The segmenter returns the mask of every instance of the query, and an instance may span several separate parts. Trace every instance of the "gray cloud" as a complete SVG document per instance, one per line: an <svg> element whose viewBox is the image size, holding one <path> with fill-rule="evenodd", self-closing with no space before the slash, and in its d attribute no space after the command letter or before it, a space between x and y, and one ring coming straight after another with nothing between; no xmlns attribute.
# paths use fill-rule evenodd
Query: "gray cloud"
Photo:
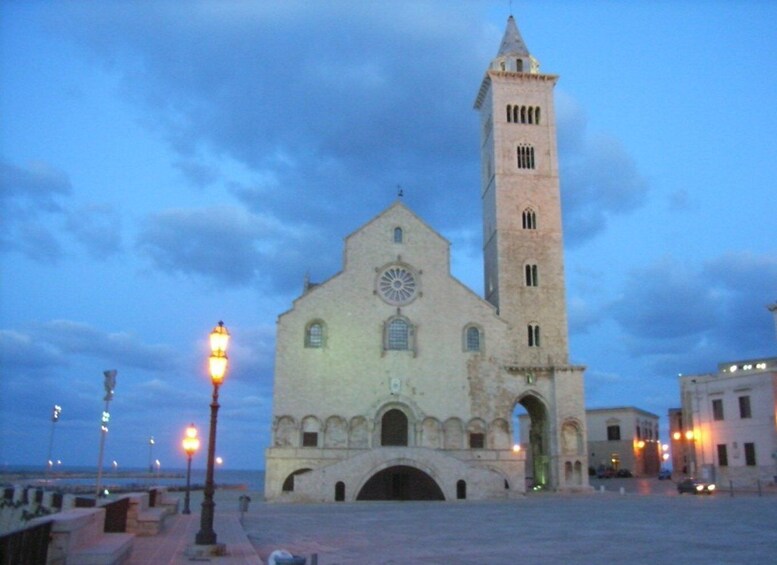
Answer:
<svg viewBox="0 0 777 565"><path fill-rule="evenodd" d="M203 234L218 229L212 225L193 232L178 213L164 212L150 218L142 228L139 247L155 266L172 273L196 274L236 286L256 283L265 272L276 289L298 284L306 271L319 281L340 269L341 248L333 244L391 203L402 185L406 202L436 229L480 232L478 120L472 106L478 83L497 43L485 48L483 38L495 30L472 30L480 10L475 5L448 12L442 25L439 2L406 3L375 7L351 2L219 3L194 3L184 20L176 3L113 5L97 10L75 4L57 15L60 29L82 29L76 39L122 78L124 94L145 110L145 123L163 137L179 155L173 165L198 189L221 183L252 213L271 217L287 226L299 226L304 235L270 238L284 249L284 256L257 249L260 236L238 223L221 234L231 245L221 259ZM559 120L567 242L581 241L603 231L609 216L629 211L641 203L646 188L628 155L616 140L588 135L583 111L568 97L559 96ZM228 160L246 168L251 179L230 178Z"/></svg>
<svg viewBox="0 0 777 565"><path fill-rule="evenodd" d="M66 222L66 228L85 249L93 259L105 259L118 253L121 249L121 217L111 206L94 204L80 208L69 213Z"/></svg>
<svg viewBox="0 0 777 565"><path fill-rule="evenodd" d="M294 264L296 250L313 236L302 226L287 227L269 215L252 214L240 208L224 206L207 209L181 210L170 210L148 216L138 236L138 249L156 268L171 273L203 277L208 280L231 286L251 284L269 283L278 288L282 288L286 282L283 271L278 273L275 268L283 264Z"/></svg>
<svg viewBox="0 0 777 565"><path fill-rule="evenodd" d="M63 212L62 199L69 196L72 191L70 180L64 172L43 162L34 162L22 167L0 159L0 218L3 228L0 238L0 250L19 252L31 259L40 262L56 262L63 254L63 249L53 230L44 224L54 215L58 216Z"/></svg>
<svg viewBox="0 0 777 565"><path fill-rule="evenodd" d="M732 253L713 260L700 267L667 260L632 273L620 298L610 305L609 311L625 332L623 343L632 354L652 359L654 367L667 373L683 372L688 373L714 370L716 362L772 354L775 341L773 322L765 306L773 301L777 282L777 261L774 257Z"/></svg>
<svg viewBox="0 0 777 565"><path fill-rule="evenodd" d="M581 244L606 230L609 218L636 210L646 202L650 186L638 169L632 157L619 140L604 134L594 134L588 131L588 122L583 108L571 97L563 91L557 91L555 99L558 128L559 163L562 192L565 241L569 247Z"/></svg>
<svg viewBox="0 0 777 565"><path fill-rule="evenodd" d="M173 348L161 345L146 345L135 336L125 333L105 333L87 324L65 320L54 320L33 327L29 333L36 341L55 349L65 356L78 355L104 360L106 367L126 367L151 371L168 371L176 368L178 356Z"/></svg>

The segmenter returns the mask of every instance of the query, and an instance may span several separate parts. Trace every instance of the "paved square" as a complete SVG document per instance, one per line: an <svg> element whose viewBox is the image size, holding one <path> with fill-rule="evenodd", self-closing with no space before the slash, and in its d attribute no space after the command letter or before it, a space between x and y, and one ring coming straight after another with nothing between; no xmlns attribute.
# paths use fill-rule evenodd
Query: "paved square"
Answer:
<svg viewBox="0 0 777 565"><path fill-rule="evenodd" d="M655 478L652 484L638 481L608 482L609 491L583 495L531 494L520 500L505 502L370 502L303 505L255 504L245 518L245 532L264 561L272 550L282 548L308 557L317 552L319 565L352 564L399 564L422 563L438 564L551 563L579 564L602 563L726 563L771 564L777 560L777 497L772 486L762 498L753 493L730 495L724 491L711 496L676 495L674 483L666 482L656 491ZM618 494L620 485L625 485L626 494Z"/></svg>

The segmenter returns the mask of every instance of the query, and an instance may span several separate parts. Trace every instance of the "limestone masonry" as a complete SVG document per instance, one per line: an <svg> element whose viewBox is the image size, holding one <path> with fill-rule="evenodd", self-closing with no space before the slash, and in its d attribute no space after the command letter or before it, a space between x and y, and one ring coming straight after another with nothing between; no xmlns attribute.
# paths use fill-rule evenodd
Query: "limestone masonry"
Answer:
<svg viewBox="0 0 777 565"><path fill-rule="evenodd" d="M475 104L481 119L481 140L485 300L450 275L449 243L399 201L346 238L343 270L322 284L311 285L278 320L272 442L266 454L266 498L272 501L309 501L413 499L494 499L521 496L528 486L566 491L588 488L583 367L568 364L561 216L553 91L557 76L542 74L510 16L500 49L484 76ZM526 409L531 423L526 444L514 445L513 416L519 404Z"/></svg>

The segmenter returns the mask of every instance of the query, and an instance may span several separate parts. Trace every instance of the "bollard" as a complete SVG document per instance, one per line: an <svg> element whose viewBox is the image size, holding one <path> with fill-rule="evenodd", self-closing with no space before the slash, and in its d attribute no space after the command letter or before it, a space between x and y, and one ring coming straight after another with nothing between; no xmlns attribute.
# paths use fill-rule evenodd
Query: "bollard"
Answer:
<svg viewBox="0 0 777 565"><path fill-rule="evenodd" d="M248 506L251 499L248 495L241 495L239 498L240 522L242 526L243 522L244 514L248 510Z"/></svg>
<svg viewBox="0 0 777 565"><path fill-rule="evenodd" d="M624 487L620 487L620 494L623 495L625 494L625 489Z"/></svg>
<svg viewBox="0 0 777 565"><path fill-rule="evenodd" d="M600 488L600 492L603 492L601 493L605 492L605 488L604 485L601 485Z"/></svg>

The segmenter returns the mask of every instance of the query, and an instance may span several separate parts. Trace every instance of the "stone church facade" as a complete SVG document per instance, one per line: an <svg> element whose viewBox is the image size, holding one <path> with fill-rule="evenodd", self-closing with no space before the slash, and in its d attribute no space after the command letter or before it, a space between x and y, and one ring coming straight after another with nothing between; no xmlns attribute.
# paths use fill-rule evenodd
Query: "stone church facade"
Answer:
<svg viewBox="0 0 777 565"><path fill-rule="evenodd" d="M311 285L278 320L271 448L267 449L265 497L271 501L333 501L405 499L499 499L523 495L527 484L554 490L587 489L585 409L583 399L583 368L568 363L560 202L552 90L557 77L540 73L511 16L500 49L485 75L474 105L481 115L485 298L481 298L450 275L450 244L401 202L394 204L346 238L343 270L322 284ZM528 443L514 446L513 414L520 403L531 420ZM527 451L532 466L526 469Z"/></svg>

